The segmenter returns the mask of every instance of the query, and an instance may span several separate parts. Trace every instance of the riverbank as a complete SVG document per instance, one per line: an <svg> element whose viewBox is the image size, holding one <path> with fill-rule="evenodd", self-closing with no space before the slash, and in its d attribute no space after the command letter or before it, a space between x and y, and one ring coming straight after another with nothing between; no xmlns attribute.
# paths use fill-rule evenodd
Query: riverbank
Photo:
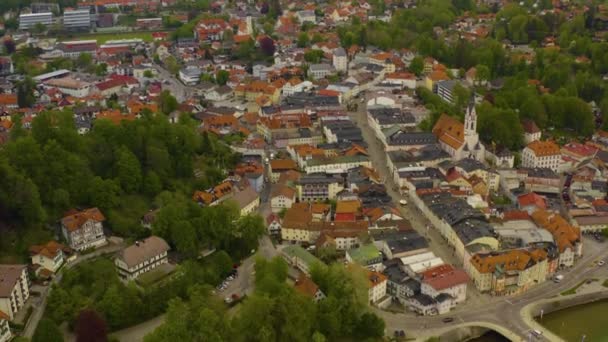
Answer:
<svg viewBox="0 0 608 342"><path fill-rule="evenodd" d="M560 336L560 329L552 330L537 320L537 317L540 321L541 311L543 318L553 313L571 308L601 301L608 300L608 289L602 286L602 282L597 282L599 286L588 287L579 293L565 296L560 295L550 298L528 305L521 310L521 314L524 320L528 323L531 328L541 331L547 340L554 341L571 341L568 334L563 334ZM578 340L582 337L578 335ZM598 317L604 317L603 315Z"/></svg>

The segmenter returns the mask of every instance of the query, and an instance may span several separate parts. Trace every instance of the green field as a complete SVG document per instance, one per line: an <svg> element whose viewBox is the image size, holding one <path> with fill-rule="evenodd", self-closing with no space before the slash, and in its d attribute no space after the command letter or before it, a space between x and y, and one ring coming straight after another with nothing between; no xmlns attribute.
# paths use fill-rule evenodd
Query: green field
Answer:
<svg viewBox="0 0 608 342"><path fill-rule="evenodd" d="M90 34L86 34L80 35L73 37L67 37L61 40L65 41L68 40L97 40L97 44L102 44L109 40L130 39L140 38L146 42L150 42L153 40L151 32L127 32L123 33L108 33Z"/></svg>

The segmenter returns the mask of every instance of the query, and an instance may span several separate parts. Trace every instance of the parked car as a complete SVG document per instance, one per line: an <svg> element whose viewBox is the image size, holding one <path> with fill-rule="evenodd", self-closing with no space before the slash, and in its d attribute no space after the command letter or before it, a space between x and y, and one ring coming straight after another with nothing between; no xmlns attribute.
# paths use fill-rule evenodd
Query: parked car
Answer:
<svg viewBox="0 0 608 342"><path fill-rule="evenodd" d="M598 266L602 266L605 265L605 261L603 260L599 260L597 264Z"/></svg>
<svg viewBox="0 0 608 342"><path fill-rule="evenodd" d="M454 318L450 317L445 317L447 318L443 318L442 321L442 322L447 323L453 322L454 320Z"/></svg>

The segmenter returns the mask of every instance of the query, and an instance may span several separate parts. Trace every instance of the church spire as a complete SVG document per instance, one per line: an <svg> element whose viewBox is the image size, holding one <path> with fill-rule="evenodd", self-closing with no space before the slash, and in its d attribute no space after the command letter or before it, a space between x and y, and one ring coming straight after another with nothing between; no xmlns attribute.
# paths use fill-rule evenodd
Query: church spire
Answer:
<svg viewBox="0 0 608 342"><path fill-rule="evenodd" d="M467 108L465 116L465 120L464 124L465 128L465 136L469 136L476 135L476 131L477 119L475 107L475 95L474 91L471 95Z"/></svg>

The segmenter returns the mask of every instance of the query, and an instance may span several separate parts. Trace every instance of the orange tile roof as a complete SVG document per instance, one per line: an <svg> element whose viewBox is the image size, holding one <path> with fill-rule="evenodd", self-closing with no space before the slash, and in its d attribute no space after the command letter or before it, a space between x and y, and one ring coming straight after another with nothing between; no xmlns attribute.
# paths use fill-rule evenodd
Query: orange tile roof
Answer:
<svg viewBox="0 0 608 342"><path fill-rule="evenodd" d="M283 196L287 198L295 198L296 191L292 188L288 186L284 185L279 185L273 192L271 197L275 198L273 197Z"/></svg>
<svg viewBox="0 0 608 342"><path fill-rule="evenodd" d="M17 95L15 94L6 94L2 93L4 94L0 94L0 105L8 106L9 105L17 105L18 103Z"/></svg>
<svg viewBox="0 0 608 342"><path fill-rule="evenodd" d="M536 262L541 261L547 257L546 251L539 249L536 251L531 252L521 249L517 249L500 253L482 254L475 254L470 260L471 265L481 273L490 273L495 271L497 267L501 267L506 271L522 271L528 268L531 261Z"/></svg>
<svg viewBox="0 0 608 342"><path fill-rule="evenodd" d="M361 202L358 200L347 200L343 201L337 201L336 208L335 212L338 214L339 213L357 213L361 208Z"/></svg>
<svg viewBox="0 0 608 342"><path fill-rule="evenodd" d="M367 274L368 286L370 288L372 288L388 280L387 276L381 273L367 270Z"/></svg>
<svg viewBox="0 0 608 342"><path fill-rule="evenodd" d="M449 80L449 78L445 71L439 70L437 70L432 72L426 77L432 80L434 82L445 80Z"/></svg>
<svg viewBox="0 0 608 342"><path fill-rule="evenodd" d="M458 120L446 114L442 114L437 122L433 128L432 132L436 135L439 140L446 144L455 149L459 149L464 143L464 125Z"/></svg>
<svg viewBox="0 0 608 342"><path fill-rule="evenodd" d="M319 289L319 288L311 279L307 277L303 274L301 274L299 278L297 280L294 286L295 290L309 297L314 298Z"/></svg>
<svg viewBox="0 0 608 342"><path fill-rule="evenodd" d="M555 143L551 141L535 141L527 145L527 148L531 149L536 156L538 157L554 155L558 155L561 154L559 146Z"/></svg>
<svg viewBox="0 0 608 342"><path fill-rule="evenodd" d="M578 228L571 225L561 216L557 214L547 212L546 210L538 210L531 214L534 222L539 226L549 231L552 235L561 253L568 248L572 248L581 240L581 232Z"/></svg>
<svg viewBox="0 0 608 342"><path fill-rule="evenodd" d="M43 245L34 245L29 248L30 255L43 255L48 258L52 259L56 257L59 252L67 249L67 247L55 241L52 240Z"/></svg>
<svg viewBox="0 0 608 342"><path fill-rule="evenodd" d="M90 220L101 222L105 221L105 217L98 208L94 207L78 212L73 213L63 217L61 221L63 226L64 226L71 232L77 230L85 223Z"/></svg>
<svg viewBox="0 0 608 342"><path fill-rule="evenodd" d="M0 320L6 320L6 321L10 320L10 317L4 312L0 310Z"/></svg>
<svg viewBox="0 0 608 342"><path fill-rule="evenodd" d="M290 159L274 159L270 161L270 165L274 173L274 171L280 172L279 171L293 170L297 169L297 165L296 162Z"/></svg>

